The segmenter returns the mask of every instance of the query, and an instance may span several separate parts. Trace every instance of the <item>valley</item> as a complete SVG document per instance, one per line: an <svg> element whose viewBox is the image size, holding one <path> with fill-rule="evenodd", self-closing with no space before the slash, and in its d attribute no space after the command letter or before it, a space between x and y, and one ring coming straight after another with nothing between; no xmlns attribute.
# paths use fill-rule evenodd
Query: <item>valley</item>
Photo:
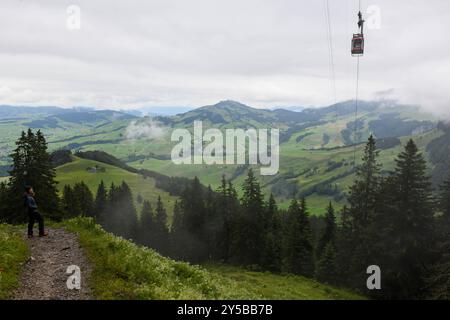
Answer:
<svg viewBox="0 0 450 320"><path fill-rule="evenodd" d="M121 112L84 109L40 108L12 107L2 110L0 117L0 131L2 150L0 157L0 172L4 181L8 168L8 155L14 147L14 141L18 134L29 127L42 130L48 141L49 150L68 149L74 152L100 150L110 154L134 168L150 170L169 176L192 178L197 176L205 186L211 185L215 190L219 185L223 174L236 185L241 185L249 168L258 166L244 165L208 165L204 164L176 165L169 158L175 143L170 141L171 130L179 128L192 130L194 121L201 120L205 129L216 128L224 132L229 128L280 128L280 169L278 174L273 176L259 176L259 169L255 171L266 195L273 193L282 208L286 208L292 197L308 197L311 213L321 216L330 200L339 207L344 204L344 196L353 178L354 170L353 158L360 159L365 140L370 134L374 134L381 150L380 159L384 170L392 169L395 157L406 140L413 137L424 154L428 156L427 145L445 133L437 127L438 119L430 115L421 113L417 107L400 105L390 102L362 102L359 113L356 146L354 140L354 107L351 101L316 109L305 109L299 112L281 109L269 110L255 109L234 101L223 101L217 104L196 109L174 116L156 116L151 119ZM67 183L83 180L92 188L104 177L106 183L117 182L121 174L106 174L87 174L85 169L91 164L78 161L58 169L60 188ZM134 190L141 188L151 201L157 192L150 191L152 182L133 178L131 184ZM172 210L174 198L160 192L168 208ZM129 129L132 124L134 130L143 131L130 137ZM430 172L435 165L429 162Z"/></svg>

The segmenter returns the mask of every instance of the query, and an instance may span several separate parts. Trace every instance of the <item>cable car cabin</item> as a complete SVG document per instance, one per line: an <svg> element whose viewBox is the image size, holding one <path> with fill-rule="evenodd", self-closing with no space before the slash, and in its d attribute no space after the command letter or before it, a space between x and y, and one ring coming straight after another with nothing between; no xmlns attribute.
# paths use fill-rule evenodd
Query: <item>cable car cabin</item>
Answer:
<svg viewBox="0 0 450 320"><path fill-rule="evenodd" d="M364 35L362 34L354 34L352 39L351 52L352 56L362 56L364 53Z"/></svg>

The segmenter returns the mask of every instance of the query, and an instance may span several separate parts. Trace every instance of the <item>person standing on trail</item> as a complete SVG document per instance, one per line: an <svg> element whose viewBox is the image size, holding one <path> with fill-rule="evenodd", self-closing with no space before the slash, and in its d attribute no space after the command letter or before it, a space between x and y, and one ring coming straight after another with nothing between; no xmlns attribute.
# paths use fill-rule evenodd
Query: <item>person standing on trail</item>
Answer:
<svg viewBox="0 0 450 320"><path fill-rule="evenodd" d="M28 237L31 238L33 237L33 230L35 221L37 221L39 225L39 237L44 237L48 235L48 232L44 230L44 220L42 216L38 211L38 207L34 198L35 194L33 189L30 185L25 188L25 204L27 209L28 215Z"/></svg>

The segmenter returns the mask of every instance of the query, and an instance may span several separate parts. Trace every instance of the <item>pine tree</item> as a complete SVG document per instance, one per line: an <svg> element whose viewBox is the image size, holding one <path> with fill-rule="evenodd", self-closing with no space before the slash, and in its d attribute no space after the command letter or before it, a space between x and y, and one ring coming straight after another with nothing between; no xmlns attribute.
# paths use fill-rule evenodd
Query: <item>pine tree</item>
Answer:
<svg viewBox="0 0 450 320"><path fill-rule="evenodd" d="M350 194L348 200L350 204L350 213L353 217L353 222L355 225L355 231L359 232L359 229L363 229L373 218L374 213L377 202L377 194L379 189L380 169L377 159L379 152L376 148L376 143L374 138L371 134L365 147L361 165L357 167L356 174L356 178L350 189Z"/></svg>
<svg viewBox="0 0 450 320"><path fill-rule="evenodd" d="M378 239L377 230L373 228L377 213L377 205L379 204L380 184L381 179L380 174L380 166L377 161L379 153L376 147L376 143L374 137L370 136L364 150L361 164L357 167L355 180L350 188L350 193L348 199L350 206L348 211L352 225L351 230L351 234L345 235L352 240L346 244L352 246L347 249L351 254L349 257L347 269L348 269L349 281L353 287L365 289L366 270L368 266L373 264L375 253L376 238Z"/></svg>
<svg viewBox="0 0 450 320"><path fill-rule="evenodd" d="M265 219L264 233L265 237L264 242L264 248L262 256L262 267L266 270L277 272L281 271L281 226L281 222L279 216L277 205L272 193L266 206L265 215Z"/></svg>
<svg viewBox="0 0 450 320"><path fill-rule="evenodd" d="M450 300L450 178L444 182L440 189L440 193L439 197L438 206L441 212L441 216L438 217L437 226L437 230L439 241L437 248L440 254L440 256L436 264L432 266L430 274L426 279L429 298L437 300Z"/></svg>
<svg viewBox="0 0 450 320"><path fill-rule="evenodd" d="M112 182L107 192L107 196L106 207L104 211L101 216L100 222L104 229L109 232L114 232L116 224L115 221L116 220L115 213L116 208L119 201L119 196L118 187Z"/></svg>
<svg viewBox="0 0 450 320"><path fill-rule="evenodd" d="M450 222L450 176L443 184L440 189L439 204L439 208L442 212L442 216L443 218L446 222Z"/></svg>
<svg viewBox="0 0 450 320"><path fill-rule="evenodd" d="M196 176L192 182L190 186L187 188L182 196L182 204L184 212L184 225L187 231L200 239L204 239L205 229L205 206L203 196L203 191L199 180Z"/></svg>
<svg viewBox="0 0 450 320"><path fill-rule="evenodd" d="M145 200L144 199L141 212L140 223L139 228L138 241L145 246L154 248L154 237L156 230L156 225L153 210L151 205L149 201Z"/></svg>
<svg viewBox="0 0 450 320"><path fill-rule="evenodd" d="M235 237L236 242L234 245L235 249L234 250L240 263L247 266L261 266L262 255L264 244L264 238L263 234L264 230L264 202L259 183L253 173L252 169L250 169L243 185L243 196L241 200L241 209L237 223L237 227Z"/></svg>
<svg viewBox="0 0 450 320"><path fill-rule="evenodd" d="M353 284L349 281L351 277L350 264L352 259L353 253L354 244L351 236L353 231L352 228L353 222L351 221L351 217L348 209L345 205L340 212L340 217L337 230L336 241L336 270L338 275L339 283L347 286L351 286Z"/></svg>
<svg viewBox="0 0 450 320"><path fill-rule="evenodd" d="M154 245L157 250L163 254L167 254L170 248L168 246L169 242L167 222L167 214L163 204L160 196L159 195L155 211L155 243Z"/></svg>
<svg viewBox="0 0 450 320"><path fill-rule="evenodd" d="M6 183L2 182L0 182L0 223L3 223L5 218L4 216L3 216L6 211L7 199L7 187Z"/></svg>
<svg viewBox="0 0 450 320"><path fill-rule="evenodd" d="M224 260L225 262L229 262L238 256L235 250L234 244L238 242L236 237L238 233L237 230L238 230L240 213L240 203L238 197L237 192L231 181L228 181L225 193L226 208L226 212L224 232L224 253L226 253Z"/></svg>
<svg viewBox="0 0 450 320"><path fill-rule="evenodd" d="M322 282L333 284L337 282L336 256L335 247L333 242L328 242L325 247L317 263L315 275L316 279Z"/></svg>
<svg viewBox="0 0 450 320"><path fill-rule="evenodd" d="M133 196L131 190L126 182L124 180L118 188L113 183L108 194L108 213L105 216L105 224L110 232L128 239L136 239L138 231L137 213L133 201Z"/></svg>
<svg viewBox="0 0 450 320"><path fill-rule="evenodd" d="M186 261L189 259L187 246L189 238L187 234L183 224L184 218L182 208L180 203L177 200L174 205L173 220L171 227L170 234L170 240L171 256L178 260Z"/></svg>
<svg viewBox="0 0 450 320"><path fill-rule="evenodd" d="M120 187L120 191L121 205L120 204L122 220L120 219L123 223L125 236L130 239L136 239L138 231L138 225L137 212L133 200L134 198L130 188L127 183L123 181Z"/></svg>
<svg viewBox="0 0 450 320"><path fill-rule="evenodd" d="M73 188L73 192L77 202L78 202L78 206L80 211L72 213L76 216L80 215L87 217L94 217L94 200L93 195L88 186L84 182L80 182L75 184Z"/></svg>
<svg viewBox="0 0 450 320"><path fill-rule="evenodd" d="M22 132L21 136L16 142L16 148L11 155L13 163L12 169L9 173L10 177L8 184L8 194L5 213L4 212L5 220L12 223L19 222L24 222L26 218L24 204L24 187L28 185L32 185L36 193L35 197L41 213L52 219L57 220L61 218L60 202L57 193L54 169L52 165L50 156L47 151L47 144L44 137L40 131L35 134L30 128L27 133Z"/></svg>
<svg viewBox="0 0 450 320"><path fill-rule="evenodd" d="M308 216L305 199L302 199L300 205L297 200L292 200L291 204L288 211L288 218L286 232L284 263L284 269L288 272L309 277L313 276L314 272L313 246L312 243L312 232Z"/></svg>
<svg viewBox="0 0 450 320"><path fill-rule="evenodd" d="M384 290L385 297L400 299L420 298L425 285L423 281L425 273L424 267L429 263L435 245L434 232L434 223L431 199L431 191L429 179L426 173L426 162L414 142L410 140L396 160L396 167L391 180L388 180L392 199L388 203L394 203L388 216L384 218L386 222L383 229L379 230L382 235L379 245L385 253L384 277L385 281Z"/></svg>
<svg viewBox="0 0 450 320"><path fill-rule="evenodd" d="M102 179L97 189L94 206L95 217L97 221L101 224L103 224L103 216L106 212L107 206L107 202L108 196L106 188L103 180Z"/></svg>
<svg viewBox="0 0 450 320"><path fill-rule="evenodd" d="M218 214L216 198L211 186L208 187L205 197L205 240L207 248L207 259L213 259L218 251L219 249L220 234L223 228L223 222L221 218Z"/></svg>
<svg viewBox="0 0 450 320"><path fill-rule="evenodd" d="M208 255L208 246L206 242L206 213L203 188L198 178L195 177L190 185L186 188L181 197L181 209L183 212L183 224L184 234L186 235L185 244L187 248L185 255L189 261L197 263L201 262L207 259Z"/></svg>
<svg viewBox="0 0 450 320"><path fill-rule="evenodd" d="M57 182L55 181L56 173L52 162L50 153L48 153L48 148L46 140L44 136L39 129L36 134L36 138L35 142L36 146L34 149L37 154L35 154L35 160L37 164L37 190L39 193L36 197L40 202L40 210L48 215L48 217L57 220L61 219L60 200L57 189Z"/></svg>
<svg viewBox="0 0 450 320"><path fill-rule="evenodd" d="M322 255L326 246L330 243L334 246L335 246L336 234L336 220L334 210L331 201L328 206L327 211L325 217L325 229L319 240L316 252L318 258L319 256L319 259Z"/></svg>
<svg viewBox="0 0 450 320"><path fill-rule="evenodd" d="M93 196L90 190L84 182L79 182L72 187L69 185L65 185L63 191L63 195L62 199L63 207L65 212L64 217L68 218L78 216L93 216L94 212L94 201Z"/></svg>
<svg viewBox="0 0 450 320"><path fill-rule="evenodd" d="M214 228L213 232L215 233L215 243L214 248L212 254L213 258L219 261L227 261L229 258L229 248L231 228L231 224L230 216L231 214L229 210L230 206L227 191L227 182L224 174L221 180L221 184L217 191L217 195L215 201L215 212L216 218L214 224Z"/></svg>
<svg viewBox="0 0 450 320"><path fill-rule="evenodd" d="M62 201L63 209L65 213L64 217L69 218L71 218L76 216L81 212L81 208L80 203L74 192L73 188L69 185L65 185L63 189Z"/></svg>

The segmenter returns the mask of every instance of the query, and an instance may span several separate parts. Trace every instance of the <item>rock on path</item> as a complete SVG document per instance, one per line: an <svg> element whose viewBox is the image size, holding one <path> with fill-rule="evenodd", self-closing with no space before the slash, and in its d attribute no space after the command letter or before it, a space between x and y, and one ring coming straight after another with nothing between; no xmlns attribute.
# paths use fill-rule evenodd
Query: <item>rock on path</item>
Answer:
<svg viewBox="0 0 450 320"><path fill-rule="evenodd" d="M19 287L15 293L14 298L18 300L85 300L91 298L91 293L86 281L89 277L92 269L87 261L82 249L79 245L76 235L63 229L48 229L49 233L48 237L40 238L36 236L31 239L27 239L30 250L30 257L23 268ZM70 291L67 287L67 281L70 275L66 273L67 269L70 265L75 265L79 267L81 271L81 290L74 289Z"/></svg>

